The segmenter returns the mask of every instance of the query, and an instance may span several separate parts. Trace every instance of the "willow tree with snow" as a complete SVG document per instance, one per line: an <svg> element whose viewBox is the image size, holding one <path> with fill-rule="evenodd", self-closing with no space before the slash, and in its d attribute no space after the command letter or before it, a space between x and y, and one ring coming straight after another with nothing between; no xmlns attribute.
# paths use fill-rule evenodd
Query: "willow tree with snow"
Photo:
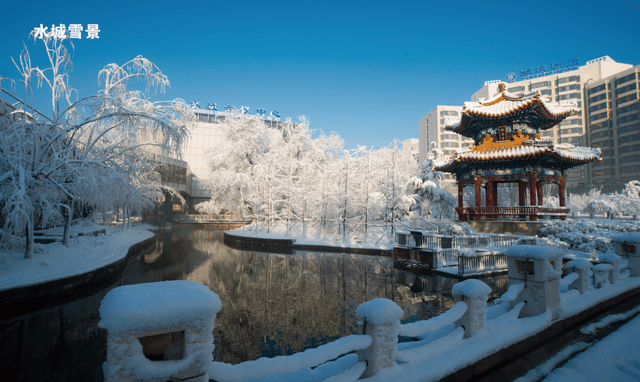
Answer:
<svg viewBox="0 0 640 382"><path fill-rule="evenodd" d="M69 245L69 230L76 208L81 206L104 210L122 208L126 215L132 210L148 207L165 192L176 194L173 190L164 188L158 175L154 170L157 165L152 152L168 154L177 150L182 144L187 134L186 124L195 120L191 109L182 100L151 102L142 91L129 88L137 81L148 91L163 91L169 84L168 80L152 62L140 56L122 65L110 64L99 72L98 78L102 88L98 94L73 100L74 91L69 84L69 73L72 66L69 51L74 46L67 40L46 36L42 39L49 65L43 69L32 64L29 52L25 46L16 65L25 92L20 104L33 110L34 99L49 97L51 108L50 116L35 114L18 120L9 114L2 116L0 136L0 203L4 220L1 244L3 248L23 248L28 259L34 252L33 230L65 223L64 244Z"/></svg>
<svg viewBox="0 0 640 382"><path fill-rule="evenodd" d="M440 181L444 179L443 173L434 170L434 160L443 155L442 151L438 149L432 143L432 148L428 153L425 161L419 167L419 174L408 181L406 187L408 192L411 192L411 205L408 211L412 217L418 217L440 219L455 219L455 214L456 200L452 194L440 187Z"/></svg>

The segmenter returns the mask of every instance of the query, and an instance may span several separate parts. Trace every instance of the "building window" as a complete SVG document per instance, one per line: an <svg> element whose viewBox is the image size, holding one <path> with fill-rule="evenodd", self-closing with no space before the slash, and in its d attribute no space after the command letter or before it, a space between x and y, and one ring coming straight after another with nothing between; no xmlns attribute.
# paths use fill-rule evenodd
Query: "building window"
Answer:
<svg viewBox="0 0 640 382"><path fill-rule="evenodd" d="M597 120L605 118L607 118L608 114L609 113L605 112L603 113L602 113L591 116L591 120Z"/></svg>
<svg viewBox="0 0 640 382"><path fill-rule="evenodd" d="M640 171L640 168L637 166L626 166L624 167L620 167L619 172L620 170L620 174L631 173Z"/></svg>
<svg viewBox="0 0 640 382"><path fill-rule="evenodd" d="M580 76L569 76L571 77L560 78L556 81L558 85L563 83L570 82L580 82Z"/></svg>
<svg viewBox="0 0 640 382"><path fill-rule="evenodd" d="M632 124L634 125L629 125L624 127L618 128L618 134L622 134L640 130L640 125L638 124Z"/></svg>
<svg viewBox="0 0 640 382"><path fill-rule="evenodd" d="M632 135L621 137L618 138L618 144L620 145L624 143L636 141L640 141L640 134L636 134ZM622 150L622 149L623 148L619 149Z"/></svg>
<svg viewBox="0 0 640 382"><path fill-rule="evenodd" d="M589 104L595 103L596 102L607 98L607 93L605 93L589 98Z"/></svg>
<svg viewBox="0 0 640 382"><path fill-rule="evenodd" d="M456 111L448 111L444 110L446 111L440 111L440 116L458 116L458 112Z"/></svg>
<svg viewBox="0 0 640 382"><path fill-rule="evenodd" d="M552 94L552 90L548 89L541 89L543 90L539 90L540 94L542 95L546 95L551 96Z"/></svg>
<svg viewBox="0 0 640 382"><path fill-rule="evenodd" d="M637 85L638 84L634 83L623 87L616 90L616 97L617 97L621 94L629 91L637 89Z"/></svg>
<svg viewBox="0 0 640 382"><path fill-rule="evenodd" d="M524 91L525 89L525 87L523 86L515 86L517 87L512 87L507 89L508 92L512 92L512 93Z"/></svg>
<svg viewBox="0 0 640 382"><path fill-rule="evenodd" d="M593 113L593 112L607 108L607 103L606 102L590 107L589 109L589 113Z"/></svg>
<svg viewBox="0 0 640 382"><path fill-rule="evenodd" d="M622 155L624 153L632 152L636 152L640 151L640 144L635 144L633 145L621 147L618 150L620 155Z"/></svg>
<svg viewBox="0 0 640 382"><path fill-rule="evenodd" d="M589 96L595 93L602 91L606 89L606 84L602 84L589 90L588 93Z"/></svg>
<svg viewBox="0 0 640 382"><path fill-rule="evenodd" d="M638 110L638 104L633 104L620 108L617 109L617 115L622 114L627 112L634 111Z"/></svg>
<svg viewBox="0 0 640 382"><path fill-rule="evenodd" d="M581 134L583 133L583 129L581 128L564 128L566 129L561 129L561 135L570 134Z"/></svg>
<svg viewBox="0 0 640 382"><path fill-rule="evenodd" d="M627 122L634 121L639 119L639 114L637 113L635 114L634 114L618 118L617 119L617 124L619 125Z"/></svg>
<svg viewBox="0 0 640 382"><path fill-rule="evenodd" d="M621 84L625 82L626 82L637 79L636 78L636 74L635 72L619 79L615 80L615 85L616 87Z"/></svg>
<svg viewBox="0 0 640 382"><path fill-rule="evenodd" d="M590 125L591 129L592 130L596 130L596 129L612 127L611 123L613 122L611 121L604 121L604 122Z"/></svg>
<svg viewBox="0 0 640 382"><path fill-rule="evenodd" d="M619 163L622 164L634 162L640 162L640 155L633 155L629 156L622 157L619 159Z"/></svg>
<svg viewBox="0 0 640 382"><path fill-rule="evenodd" d="M596 133L592 133L591 135L591 139L599 139L605 137L613 137L613 131L609 130L605 130L607 131L603 131Z"/></svg>
<svg viewBox="0 0 640 382"><path fill-rule="evenodd" d="M543 131L542 134L543 137L554 137L554 133L553 130L546 130L548 131Z"/></svg>
<svg viewBox="0 0 640 382"><path fill-rule="evenodd" d="M558 92L561 92L573 90L577 90L579 91L581 87L580 84L574 84L572 85L562 86L558 88Z"/></svg>
<svg viewBox="0 0 640 382"><path fill-rule="evenodd" d="M614 175L614 173L613 169L601 169L603 170L599 170L593 171L593 175L595 176Z"/></svg>
<svg viewBox="0 0 640 382"><path fill-rule="evenodd" d="M574 125L578 124L582 124L582 119L572 119L568 120L564 120L558 124L559 126Z"/></svg>
<svg viewBox="0 0 640 382"><path fill-rule="evenodd" d="M559 139L559 143L582 144L583 140L583 138L581 137L570 137L568 138L563 138Z"/></svg>
<svg viewBox="0 0 640 382"><path fill-rule="evenodd" d="M631 94L624 97L618 98L616 101L616 106L622 103L638 99L637 98L637 94L633 93L635 94Z"/></svg>
<svg viewBox="0 0 640 382"><path fill-rule="evenodd" d="M558 96L558 100L577 99L581 98L581 94L579 93L574 93L570 94L565 94Z"/></svg>
<svg viewBox="0 0 640 382"><path fill-rule="evenodd" d="M541 81L543 82L533 83L529 86L531 90L543 87L550 87L551 85L551 81Z"/></svg>
<svg viewBox="0 0 640 382"><path fill-rule="evenodd" d="M601 142L595 142L591 143L591 146L597 148L613 146L611 140L608 140L608 139Z"/></svg>

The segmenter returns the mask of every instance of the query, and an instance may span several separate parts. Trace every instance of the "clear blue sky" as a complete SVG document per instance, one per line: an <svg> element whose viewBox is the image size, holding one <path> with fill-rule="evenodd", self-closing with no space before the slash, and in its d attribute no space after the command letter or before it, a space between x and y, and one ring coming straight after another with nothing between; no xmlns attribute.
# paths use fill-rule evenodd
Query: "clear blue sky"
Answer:
<svg viewBox="0 0 640 382"><path fill-rule="evenodd" d="M216 102L220 111L225 106L249 106L252 113L259 107L267 111L278 110L283 117L307 116L313 129L336 133L344 138L346 149L364 145L376 148L387 146L392 139L418 138L418 121L437 104L461 105L488 80L504 79L506 74L558 62L564 67L570 59L579 58L581 63L607 54L618 62L640 65L640 2L620 1L493 2L437 1L226 1L120 2L116 1L78 2L53 1L32 3L5 0L0 7L0 77L17 78L17 73L9 57L17 58L25 41L35 59L43 50L27 39L29 32L39 25L99 24L99 40L74 40L72 83L82 97L97 92L97 73L104 65L114 62L121 64L138 55L150 58L169 78L172 86L162 98L199 101L202 106Z"/></svg>

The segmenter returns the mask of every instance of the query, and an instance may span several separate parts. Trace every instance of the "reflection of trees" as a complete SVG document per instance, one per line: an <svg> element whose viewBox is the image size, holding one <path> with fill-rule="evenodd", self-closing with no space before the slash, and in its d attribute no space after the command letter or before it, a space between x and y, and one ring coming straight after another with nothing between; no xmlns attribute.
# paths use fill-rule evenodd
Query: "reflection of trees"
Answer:
<svg viewBox="0 0 640 382"><path fill-rule="evenodd" d="M132 282L157 281L180 278L200 282L219 295L224 306L216 318L214 335L216 343L214 358L219 361L235 363L260 357L290 354L334 340L357 331L357 318L355 312L358 305L370 299L384 297L395 301L405 310L405 320L425 319L446 311L454 304L449 290L458 280L435 277L423 278L419 294L409 289L414 279L403 279L402 274L394 270L392 258L349 254L331 254L295 251L292 255L241 251L224 246L222 231L173 228L159 237L156 251L141 257L130 265Z"/></svg>

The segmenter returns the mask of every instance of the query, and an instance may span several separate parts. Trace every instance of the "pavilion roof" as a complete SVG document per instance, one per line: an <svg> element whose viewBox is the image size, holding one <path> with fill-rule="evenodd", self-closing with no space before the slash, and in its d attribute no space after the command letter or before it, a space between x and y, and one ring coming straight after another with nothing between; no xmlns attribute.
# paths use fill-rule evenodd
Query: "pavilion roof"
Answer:
<svg viewBox="0 0 640 382"><path fill-rule="evenodd" d="M477 102L465 102L463 108L461 116L445 118L445 128L465 136L473 138L475 130L490 126L505 125L515 121L525 122L533 126L544 130L554 126L568 116L580 111L575 101L567 101L553 102L547 98L541 96L538 91L515 94L503 90L491 99Z"/></svg>
<svg viewBox="0 0 640 382"><path fill-rule="evenodd" d="M483 167L498 168L515 168L524 165L530 165L539 164L546 167L563 168L570 168L601 159L601 152L599 148L580 147L569 144L554 145L553 140L525 140L521 146L511 146L480 145L461 150L451 157L447 158L438 158L434 161L435 170L453 173L464 171L468 169Z"/></svg>

